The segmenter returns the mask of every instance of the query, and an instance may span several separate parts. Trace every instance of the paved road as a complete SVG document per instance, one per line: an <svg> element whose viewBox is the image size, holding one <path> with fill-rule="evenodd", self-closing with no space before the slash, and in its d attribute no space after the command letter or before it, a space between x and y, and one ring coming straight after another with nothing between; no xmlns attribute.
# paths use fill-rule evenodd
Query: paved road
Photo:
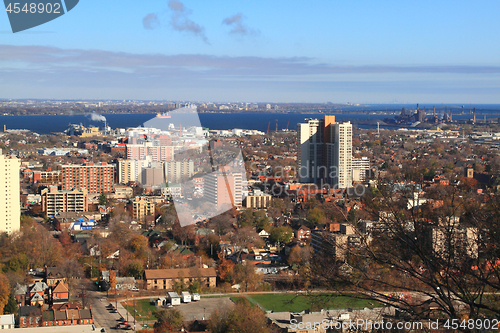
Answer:
<svg viewBox="0 0 500 333"><path fill-rule="evenodd" d="M94 316L94 321L97 327L104 327L109 331L115 327L119 322L119 320L122 316L126 318L126 311L124 307L118 301L117 307L118 313L112 313L106 306L110 304L110 302L106 300L106 295L93 291L89 291L87 294L87 300L92 307L92 311ZM111 302L114 306L115 306L115 302Z"/></svg>

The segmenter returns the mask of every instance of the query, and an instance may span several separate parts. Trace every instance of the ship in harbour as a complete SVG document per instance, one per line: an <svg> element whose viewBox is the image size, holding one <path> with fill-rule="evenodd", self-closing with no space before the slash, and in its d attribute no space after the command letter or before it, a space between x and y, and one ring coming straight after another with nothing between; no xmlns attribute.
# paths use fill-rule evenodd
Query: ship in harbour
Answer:
<svg viewBox="0 0 500 333"><path fill-rule="evenodd" d="M156 118L164 119L167 118L171 118L171 114L170 116L169 112L166 112L162 114L158 113L157 112Z"/></svg>

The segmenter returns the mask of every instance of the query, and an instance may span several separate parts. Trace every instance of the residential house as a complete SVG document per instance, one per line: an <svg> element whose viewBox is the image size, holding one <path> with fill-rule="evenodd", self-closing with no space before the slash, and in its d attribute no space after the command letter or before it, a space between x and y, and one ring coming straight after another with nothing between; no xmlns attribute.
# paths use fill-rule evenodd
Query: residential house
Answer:
<svg viewBox="0 0 500 333"><path fill-rule="evenodd" d="M27 295L28 300L30 305L34 306L38 304L42 305L47 297L49 288L45 282L35 282L34 284L30 285L29 284Z"/></svg>
<svg viewBox="0 0 500 333"><path fill-rule="evenodd" d="M212 267L208 268L198 268L195 267L191 268L162 269L154 270L145 270L146 289L151 290L157 290L155 289L169 290L173 289L175 283L182 279L185 284L188 284L198 279L201 281L202 285L209 287L215 287L217 274L215 268Z"/></svg>
<svg viewBox="0 0 500 333"><path fill-rule="evenodd" d="M68 318L66 310L62 311L57 311L53 310L54 316L54 326L71 325L71 319Z"/></svg>
<svg viewBox="0 0 500 333"><path fill-rule="evenodd" d="M93 317L91 309L90 308L88 309L82 309L79 311L80 315L79 322L80 325L84 325L93 324Z"/></svg>
<svg viewBox="0 0 500 333"><path fill-rule="evenodd" d="M78 302L70 302L72 303L56 304L49 309L42 312L42 318L41 322L39 326L43 327L46 326L54 326L77 325L90 325L94 323L93 318L92 309L82 309Z"/></svg>
<svg viewBox="0 0 500 333"><path fill-rule="evenodd" d="M307 227L304 225L303 225L299 227L299 229L295 232L295 236L298 241L302 243L307 242L311 237L311 230Z"/></svg>
<svg viewBox="0 0 500 333"><path fill-rule="evenodd" d="M28 287L27 285L22 285L18 283L14 289L12 293L13 293L15 299L18 306L21 305L25 305L26 295L27 295Z"/></svg>
<svg viewBox="0 0 500 333"><path fill-rule="evenodd" d="M193 252L186 248L182 247L178 247L171 251L171 252L182 257L182 259L186 259L192 257L194 257L194 252Z"/></svg>
<svg viewBox="0 0 500 333"><path fill-rule="evenodd" d="M66 282L62 281L58 281L55 287L54 286L51 292L52 298L52 300L51 298L52 303L64 303L68 302L69 298L69 290L68 285Z"/></svg>
<svg viewBox="0 0 500 333"><path fill-rule="evenodd" d="M47 267L45 271L45 276L46 284L49 286L55 286L59 281L63 281L65 282L67 280L62 271L57 267Z"/></svg>
<svg viewBox="0 0 500 333"><path fill-rule="evenodd" d="M155 248L159 249L168 239L162 236L161 235L158 231L153 230L149 230L144 232L141 234L147 238L148 238L149 245L154 248Z"/></svg>
<svg viewBox="0 0 500 333"><path fill-rule="evenodd" d="M204 238L209 236L210 235L215 234L214 230L212 229L204 228L200 228L195 231L195 245L198 245L200 241Z"/></svg>
<svg viewBox="0 0 500 333"><path fill-rule="evenodd" d="M44 297L37 293L36 293L31 297L29 302L31 306L42 306L44 303Z"/></svg>
<svg viewBox="0 0 500 333"><path fill-rule="evenodd" d="M268 239L270 235L266 230L262 229L260 230L258 230L258 234L261 238L266 239Z"/></svg>
<svg viewBox="0 0 500 333"><path fill-rule="evenodd" d="M27 271L27 275L29 275L34 284L36 282L41 282L45 280L45 269L43 268L36 268L36 269Z"/></svg>
<svg viewBox="0 0 500 333"><path fill-rule="evenodd" d="M63 311L61 310L72 309L80 309L81 307L80 303L78 302L67 302L65 303L53 304L51 307L52 310Z"/></svg>
<svg viewBox="0 0 500 333"><path fill-rule="evenodd" d="M21 306L18 311L19 315L19 327L22 328L33 327L37 327L39 326L42 319L42 308L38 306Z"/></svg>
<svg viewBox="0 0 500 333"><path fill-rule="evenodd" d="M93 320L92 313L91 309L67 308L62 310L50 309L43 312L42 317L42 321L40 326L57 326L80 325L88 325L93 324Z"/></svg>

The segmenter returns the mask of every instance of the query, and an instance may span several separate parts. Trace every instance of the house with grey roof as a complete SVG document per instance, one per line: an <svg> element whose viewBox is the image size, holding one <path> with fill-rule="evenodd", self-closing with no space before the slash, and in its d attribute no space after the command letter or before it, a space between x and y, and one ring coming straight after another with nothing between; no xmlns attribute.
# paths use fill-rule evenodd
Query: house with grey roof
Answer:
<svg viewBox="0 0 500 333"><path fill-rule="evenodd" d="M43 300L45 300L48 296L49 289L48 285L44 282L36 282L28 287L27 297L27 301L28 299L30 305L34 305L39 304L40 299L41 297L42 303L40 304L43 304ZM40 296L35 296L35 295L39 295Z"/></svg>
<svg viewBox="0 0 500 333"><path fill-rule="evenodd" d="M18 306L23 305L25 305L27 290L28 292L28 286L26 285L22 285L18 283L17 283L13 291L12 292Z"/></svg>
<svg viewBox="0 0 500 333"><path fill-rule="evenodd" d="M36 305L42 306L44 303L44 297L39 294L40 293L36 293L31 297L29 302L31 306L38 306Z"/></svg>

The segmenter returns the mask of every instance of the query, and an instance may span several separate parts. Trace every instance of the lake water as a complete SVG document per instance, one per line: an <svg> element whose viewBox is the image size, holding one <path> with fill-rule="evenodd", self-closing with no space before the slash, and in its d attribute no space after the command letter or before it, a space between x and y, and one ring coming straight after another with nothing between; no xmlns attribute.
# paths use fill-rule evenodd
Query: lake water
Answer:
<svg viewBox="0 0 500 333"><path fill-rule="evenodd" d="M288 129L295 130L297 123L303 122L305 118L322 118L324 114L332 114L336 116L336 120L340 122L351 121L355 122L388 118L392 118L392 115L372 114L352 114L344 112L340 114L334 111L330 113L274 113L270 112L252 113L199 113L201 126L216 130L237 128L246 129L254 129L266 132L268 127L271 131L276 129L276 122L279 130L286 128L288 123ZM81 124L88 126L102 126L101 122L92 121L88 115L40 115L38 116L0 116L0 131L3 131L4 124L9 129L27 129L37 133L44 134L64 131L70 123ZM111 114L105 115L109 127L116 128L121 128L141 126L145 122L155 117L157 114ZM471 115L468 114L458 115L453 114L453 119L470 119ZM375 128L377 125L359 125L363 128ZM486 118L499 117L498 114L488 114ZM478 115L477 119L483 119L484 115Z"/></svg>

